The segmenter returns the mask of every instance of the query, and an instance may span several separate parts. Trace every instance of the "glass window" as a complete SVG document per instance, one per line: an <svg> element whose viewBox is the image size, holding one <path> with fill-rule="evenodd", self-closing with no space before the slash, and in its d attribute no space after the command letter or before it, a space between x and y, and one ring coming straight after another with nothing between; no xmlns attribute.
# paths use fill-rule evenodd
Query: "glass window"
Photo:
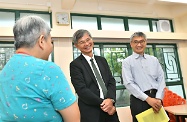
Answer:
<svg viewBox="0 0 187 122"><path fill-rule="evenodd" d="M15 23L15 13L13 12L0 12L0 27L13 27Z"/></svg>
<svg viewBox="0 0 187 122"><path fill-rule="evenodd" d="M120 107L129 106L130 104L130 94L127 89L118 89L120 90L116 90L116 105L115 103L116 107Z"/></svg>
<svg viewBox="0 0 187 122"><path fill-rule="evenodd" d="M13 27L15 23L15 21L21 17L28 15L36 15L41 17L48 23L50 27L52 27L51 22L51 14L47 12L41 11L36 11L20 10L8 10L0 9L0 27Z"/></svg>
<svg viewBox="0 0 187 122"><path fill-rule="evenodd" d="M150 55L154 55L154 51L153 50L152 45L147 45L145 51L145 53Z"/></svg>
<svg viewBox="0 0 187 122"><path fill-rule="evenodd" d="M112 73L116 81L116 90L117 88L116 95L116 106L120 107L121 106L125 106L129 105L129 93L125 88L123 84L121 68L122 68L122 61L128 56L128 52L127 45L106 45L108 44L104 45L103 44L104 56L106 59L108 63Z"/></svg>
<svg viewBox="0 0 187 122"><path fill-rule="evenodd" d="M157 27L157 21L152 21L153 28L153 32L158 32Z"/></svg>
<svg viewBox="0 0 187 122"><path fill-rule="evenodd" d="M100 56L101 56L101 52L99 46L100 45L94 45L94 54Z"/></svg>
<svg viewBox="0 0 187 122"><path fill-rule="evenodd" d="M80 50L78 50L74 45L73 50L73 56L75 60L81 53Z"/></svg>
<svg viewBox="0 0 187 122"><path fill-rule="evenodd" d="M176 54L175 47L170 45L158 45L156 48L156 50L157 56L162 66L165 71L165 74L166 82L175 82L175 81L179 82L180 80L179 70L180 70L178 65L179 63L177 59Z"/></svg>
<svg viewBox="0 0 187 122"><path fill-rule="evenodd" d="M115 30L124 31L125 29L124 28L124 24L123 19L108 18L101 18L101 22L102 30Z"/></svg>
<svg viewBox="0 0 187 122"><path fill-rule="evenodd" d="M184 98L183 90L182 89L182 85L177 85L173 86L168 86L168 89L180 96Z"/></svg>
<svg viewBox="0 0 187 122"><path fill-rule="evenodd" d="M11 58L15 51L14 46L13 44L8 44L4 43L6 44L0 44L0 72L2 70L4 66L9 60Z"/></svg>
<svg viewBox="0 0 187 122"><path fill-rule="evenodd" d="M121 74L121 70L122 64L123 59L127 57L128 56L128 52L127 47L126 45L104 45L104 56L106 59L109 65L113 75L118 83L118 80L122 85L121 81L121 77L120 79Z"/></svg>
<svg viewBox="0 0 187 122"><path fill-rule="evenodd" d="M45 20L51 28L50 19L50 15L48 14L44 14L30 13L20 13L20 17L26 16L29 15L35 15L39 16Z"/></svg>
<svg viewBox="0 0 187 122"><path fill-rule="evenodd" d="M148 20L144 20L134 19L128 19L129 29L129 31L139 31L150 32L150 30Z"/></svg>
<svg viewBox="0 0 187 122"><path fill-rule="evenodd" d="M72 29L81 29L98 30L105 30L122 31L138 31L151 32L158 32L157 24L158 18L140 18L134 17L114 16L96 15L79 14L75 13L71 13L71 17ZM168 20L172 23L172 20L166 19ZM173 28L171 28L172 30L170 31L174 32L173 29ZM173 26L171 23L171 27L173 27ZM149 22L150 20L151 24Z"/></svg>
<svg viewBox="0 0 187 122"><path fill-rule="evenodd" d="M97 18L95 17L91 17L77 16L72 16L72 29L85 29L94 30L98 30L97 22Z"/></svg>
<svg viewBox="0 0 187 122"><path fill-rule="evenodd" d="M53 62L54 59L53 54L54 56L54 52L53 52L49 55L48 60L48 61Z"/></svg>

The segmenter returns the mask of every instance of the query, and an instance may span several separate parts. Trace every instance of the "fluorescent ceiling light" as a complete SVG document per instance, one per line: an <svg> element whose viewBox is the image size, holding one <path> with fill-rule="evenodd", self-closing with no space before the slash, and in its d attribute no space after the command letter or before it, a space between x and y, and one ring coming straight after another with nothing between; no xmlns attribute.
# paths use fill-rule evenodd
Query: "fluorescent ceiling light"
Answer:
<svg viewBox="0 0 187 122"><path fill-rule="evenodd" d="M172 2L179 3L183 3L187 4L187 0L157 0L159 1Z"/></svg>

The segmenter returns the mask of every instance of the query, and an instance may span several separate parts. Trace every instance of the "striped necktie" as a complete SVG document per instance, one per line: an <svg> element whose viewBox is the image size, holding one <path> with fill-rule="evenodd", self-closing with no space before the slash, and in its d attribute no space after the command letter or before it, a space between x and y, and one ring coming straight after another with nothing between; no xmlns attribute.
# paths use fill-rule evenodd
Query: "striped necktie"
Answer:
<svg viewBox="0 0 187 122"><path fill-rule="evenodd" d="M97 80L99 84L100 85L104 95L106 98L107 93L107 89L101 76L99 73L99 72L96 67L94 63L92 58L90 59L93 70L95 74Z"/></svg>

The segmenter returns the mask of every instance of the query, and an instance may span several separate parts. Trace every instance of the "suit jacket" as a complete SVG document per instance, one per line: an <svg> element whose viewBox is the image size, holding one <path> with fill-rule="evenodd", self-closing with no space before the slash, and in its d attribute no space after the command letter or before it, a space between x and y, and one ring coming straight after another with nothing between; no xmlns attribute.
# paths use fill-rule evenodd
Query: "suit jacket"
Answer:
<svg viewBox="0 0 187 122"><path fill-rule="evenodd" d="M102 103L103 99L100 98L100 91L98 85L98 84L91 68L87 61L82 54L80 56L70 63L70 71L71 81L75 89L75 90L78 95L78 103L81 115L81 122L119 122L118 118L117 113L111 116L107 113L102 111L101 107L100 109L100 104ZM106 59L100 56L94 56L95 59L99 68L101 74L106 86L108 91L106 96L107 98L116 99L116 83L114 78L112 75ZM104 119L108 119L108 121L106 120Z"/></svg>

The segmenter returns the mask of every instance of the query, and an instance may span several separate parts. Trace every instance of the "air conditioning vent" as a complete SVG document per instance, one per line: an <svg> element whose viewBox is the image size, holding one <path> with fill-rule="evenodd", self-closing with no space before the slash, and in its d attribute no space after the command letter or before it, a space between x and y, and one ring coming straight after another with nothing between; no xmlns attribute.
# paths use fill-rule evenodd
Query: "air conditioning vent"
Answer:
<svg viewBox="0 0 187 122"><path fill-rule="evenodd" d="M157 22L157 26L158 32L171 32L171 29L169 20L160 20L158 21Z"/></svg>

